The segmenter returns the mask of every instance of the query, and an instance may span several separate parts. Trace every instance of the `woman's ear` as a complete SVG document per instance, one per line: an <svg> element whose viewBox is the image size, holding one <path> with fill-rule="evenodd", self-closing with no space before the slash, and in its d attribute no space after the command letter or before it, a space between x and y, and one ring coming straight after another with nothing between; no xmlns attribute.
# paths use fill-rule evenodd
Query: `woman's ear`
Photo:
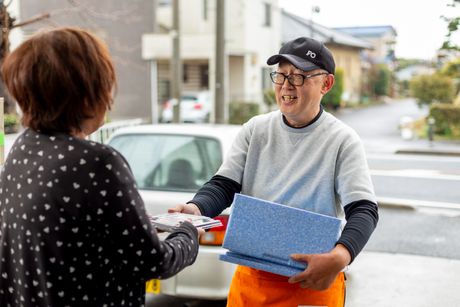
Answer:
<svg viewBox="0 0 460 307"><path fill-rule="evenodd" d="M329 73L326 77L325 79L324 77L323 84L321 90L321 94L324 95L331 89L334 84L335 80L335 79L334 75L330 74Z"/></svg>

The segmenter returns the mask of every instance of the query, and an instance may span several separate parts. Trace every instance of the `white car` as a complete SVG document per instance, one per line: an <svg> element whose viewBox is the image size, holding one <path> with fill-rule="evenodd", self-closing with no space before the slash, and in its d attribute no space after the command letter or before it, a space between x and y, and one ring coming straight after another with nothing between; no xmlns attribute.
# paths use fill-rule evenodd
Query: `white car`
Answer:
<svg viewBox="0 0 460 307"><path fill-rule="evenodd" d="M241 126L230 125L160 124L158 125L143 125L119 129L109 139L108 144L120 151L128 161L130 165L149 214L155 215L167 212L167 209L192 199L195 192L216 173ZM160 281L161 293L169 295L207 299L223 299L227 297L229 287L235 265L218 260L218 256L226 251L221 246L225 233L229 210L227 209L218 217L223 222L224 226L212 229L201 237L199 253L195 263L172 278Z"/></svg>
<svg viewBox="0 0 460 307"><path fill-rule="evenodd" d="M209 122L212 106L210 92L208 91L202 91L200 92L183 92L180 104L180 114L181 122L190 123L204 123ZM173 108L177 103L177 99L170 99L164 103L161 115L161 121L167 123L172 122L173 118Z"/></svg>

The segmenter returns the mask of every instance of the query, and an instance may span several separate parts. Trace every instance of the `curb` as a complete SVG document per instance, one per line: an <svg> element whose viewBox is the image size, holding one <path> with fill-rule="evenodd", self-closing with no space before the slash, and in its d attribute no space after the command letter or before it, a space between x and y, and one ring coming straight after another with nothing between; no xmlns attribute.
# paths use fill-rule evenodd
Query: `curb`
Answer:
<svg viewBox="0 0 460 307"><path fill-rule="evenodd" d="M439 150L433 149L419 149L421 150L415 149L401 149L395 151L395 154L411 154L426 155L447 156L460 157L460 151Z"/></svg>
<svg viewBox="0 0 460 307"><path fill-rule="evenodd" d="M417 209L422 208L441 209L456 210L460 210L460 203L439 202L419 200L407 199L396 198L382 197L377 197L377 201L379 206L386 207L399 207L405 209Z"/></svg>

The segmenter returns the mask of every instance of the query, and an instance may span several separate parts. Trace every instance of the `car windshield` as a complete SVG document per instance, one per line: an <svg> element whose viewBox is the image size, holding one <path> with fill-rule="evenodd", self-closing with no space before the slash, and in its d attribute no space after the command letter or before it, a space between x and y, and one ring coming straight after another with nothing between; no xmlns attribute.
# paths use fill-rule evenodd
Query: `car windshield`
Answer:
<svg viewBox="0 0 460 307"><path fill-rule="evenodd" d="M153 134L128 134L117 136L110 141L110 145L122 153L124 157L128 160L139 188L149 190L176 191L190 192L195 191L215 174L222 161L222 152L220 144L217 140L212 138L183 135Z"/></svg>

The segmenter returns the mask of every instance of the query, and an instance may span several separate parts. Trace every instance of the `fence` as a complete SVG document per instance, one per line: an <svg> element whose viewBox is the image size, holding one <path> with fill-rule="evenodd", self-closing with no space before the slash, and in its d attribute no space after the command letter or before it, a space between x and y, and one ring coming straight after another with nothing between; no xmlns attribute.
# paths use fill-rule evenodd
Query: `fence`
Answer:
<svg viewBox="0 0 460 307"><path fill-rule="evenodd" d="M124 127L139 125L143 123L143 120L139 118L135 119L127 120L111 122L103 125L95 132L88 136L88 139L94 141L102 143L105 143L107 140L111 135L113 133L118 129Z"/></svg>

